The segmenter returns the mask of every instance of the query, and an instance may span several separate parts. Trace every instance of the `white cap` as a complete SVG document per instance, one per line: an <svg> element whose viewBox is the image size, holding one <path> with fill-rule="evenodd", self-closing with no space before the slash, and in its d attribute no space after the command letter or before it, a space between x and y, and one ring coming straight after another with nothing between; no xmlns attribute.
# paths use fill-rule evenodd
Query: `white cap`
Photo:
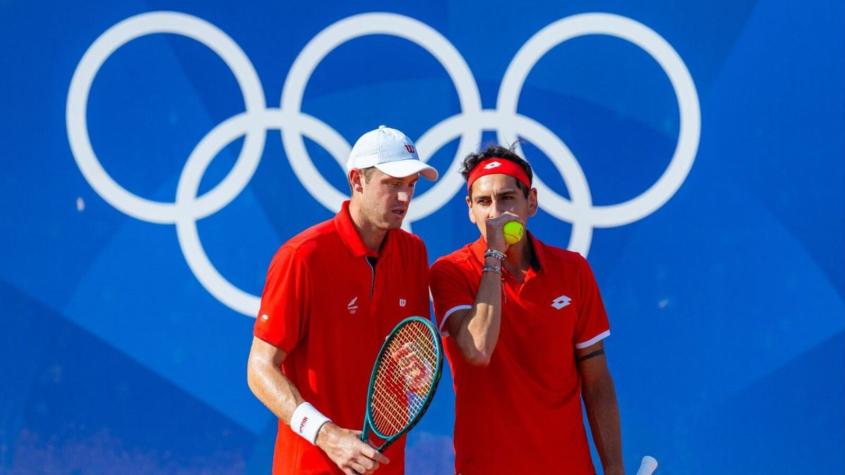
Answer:
<svg viewBox="0 0 845 475"><path fill-rule="evenodd" d="M430 180L435 181L439 173L432 167L420 160L413 142L401 131L381 125L377 129L367 132L358 139L352 148L349 158L346 164L347 173L353 169L364 169L374 166L383 172L393 177L402 178L418 173Z"/></svg>

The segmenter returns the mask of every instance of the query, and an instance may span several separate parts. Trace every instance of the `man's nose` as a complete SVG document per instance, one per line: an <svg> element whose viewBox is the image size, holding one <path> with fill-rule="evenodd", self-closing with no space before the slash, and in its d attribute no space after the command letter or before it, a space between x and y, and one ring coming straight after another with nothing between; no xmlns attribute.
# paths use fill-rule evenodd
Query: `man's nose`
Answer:
<svg viewBox="0 0 845 475"><path fill-rule="evenodd" d="M489 218L494 219L500 216L506 211L500 201L494 200L492 204L489 209Z"/></svg>

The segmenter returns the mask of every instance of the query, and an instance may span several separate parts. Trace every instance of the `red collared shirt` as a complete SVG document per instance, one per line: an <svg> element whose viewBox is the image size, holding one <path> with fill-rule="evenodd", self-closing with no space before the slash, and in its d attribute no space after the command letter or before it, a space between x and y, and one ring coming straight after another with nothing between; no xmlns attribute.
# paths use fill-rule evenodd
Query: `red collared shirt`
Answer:
<svg viewBox="0 0 845 475"><path fill-rule="evenodd" d="M453 373L456 398L456 417L454 437L456 456L456 472L462 475L539 474L591 475L595 473L583 424L579 375L575 359L575 349L587 347L609 336L609 325L596 282L585 259L577 253L545 245L529 234L536 261L520 284L504 270L501 324L499 337L488 367L467 364L455 340L444 334L445 349ZM431 270L431 287L437 319L442 331L447 319L457 311L471 309L479 288L486 244L482 238L475 242L437 260Z"/></svg>
<svg viewBox="0 0 845 475"><path fill-rule="evenodd" d="M367 389L373 364L384 338L399 321L412 315L429 316L428 265L425 247L419 238L402 230L389 230L378 255L369 252L353 225L346 202L336 217L306 230L285 243L275 255L270 266L254 331L255 336L284 350L288 354L281 368L307 401L341 427L360 430L364 419ZM289 426L279 421L272 474L338 474L342 473L320 449L291 431ZM404 470L404 438L385 451L391 463L382 467L378 473L401 474ZM371 266L366 257L377 257L377 265Z"/></svg>

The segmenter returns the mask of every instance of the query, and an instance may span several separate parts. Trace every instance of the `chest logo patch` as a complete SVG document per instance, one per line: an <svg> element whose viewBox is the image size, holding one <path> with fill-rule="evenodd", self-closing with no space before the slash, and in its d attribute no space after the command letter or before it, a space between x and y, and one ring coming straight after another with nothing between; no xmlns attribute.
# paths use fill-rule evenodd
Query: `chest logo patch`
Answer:
<svg viewBox="0 0 845 475"><path fill-rule="evenodd" d="M399 301L399 306L401 307L405 307L407 302L405 298L400 298Z"/></svg>
<svg viewBox="0 0 845 475"><path fill-rule="evenodd" d="M567 306L571 303L571 298L565 295L561 295L553 300L550 306L556 309L556 310L560 310Z"/></svg>
<svg viewBox="0 0 845 475"><path fill-rule="evenodd" d="M358 297L356 296L351 299L348 304L347 307L348 310L351 315L355 315L358 309L358 305L357 303Z"/></svg>

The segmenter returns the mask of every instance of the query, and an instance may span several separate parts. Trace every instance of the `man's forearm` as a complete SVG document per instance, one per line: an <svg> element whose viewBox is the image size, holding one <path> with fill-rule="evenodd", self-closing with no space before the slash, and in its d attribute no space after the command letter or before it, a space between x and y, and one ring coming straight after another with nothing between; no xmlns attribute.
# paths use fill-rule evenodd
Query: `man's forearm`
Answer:
<svg viewBox="0 0 845 475"><path fill-rule="evenodd" d="M303 400L295 386L280 372L269 370L250 372L249 385L252 391L257 398L280 419L285 423L289 423L291 416L296 408Z"/></svg>
<svg viewBox="0 0 845 475"><path fill-rule="evenodd" d="M589 387L583 387L583 396L592 433L594 442L601 459L605 474L623 474L623 468L621 442L620 417L613 383L608 373L607 377L591 383Z"/></svg>
<svg viewBox="0 0 845 475"><path fill-rule="evenodd" d="M279 367L285 355L274 354L268 344L256 339L247 364L247 375L248 385L255 396L283 422L288 424L294 411L303 400L298 390L290 380L283 375Z"/></svg>
<svg viewBox="0 0 845 475"><path fill-rule="evenodd" d="M475 304L468 322L467 328L472 335L476 349L489 357L494 349L498 339L501 317L501 275L494 272L485 272L482 276Z"/></svg>

